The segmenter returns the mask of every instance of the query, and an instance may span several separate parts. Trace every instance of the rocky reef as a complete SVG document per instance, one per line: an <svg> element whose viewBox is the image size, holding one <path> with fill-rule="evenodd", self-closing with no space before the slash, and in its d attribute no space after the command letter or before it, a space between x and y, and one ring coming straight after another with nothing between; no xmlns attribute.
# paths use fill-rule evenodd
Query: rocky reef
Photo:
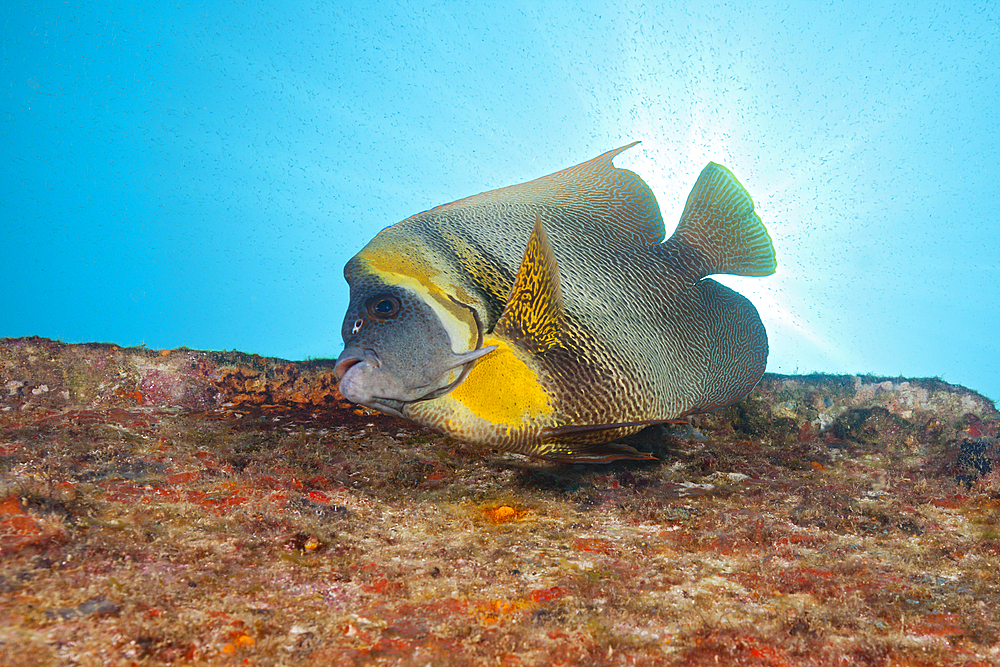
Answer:
<svg viewBox="0 0 1000 667"><path fill-rule="evenodd" d="M347 403L338 395L331 361L291 362L238 353L74 345L33 338L0 340L0 665L250 664L255 665L1000 665L1000 459L996 439L1000 418L992 402L970 390L933 379L768 374L745 401L678 426L649 428L629 440L659 461L570 467L477 448Z"/></svg>

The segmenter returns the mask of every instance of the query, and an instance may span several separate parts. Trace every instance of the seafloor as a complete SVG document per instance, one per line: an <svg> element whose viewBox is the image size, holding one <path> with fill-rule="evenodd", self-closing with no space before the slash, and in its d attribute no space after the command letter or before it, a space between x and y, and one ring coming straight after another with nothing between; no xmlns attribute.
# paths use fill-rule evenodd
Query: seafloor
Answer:
<svg viewBox="0 0 1000 667"><path fill-rule="evenodd" d="M861 376L766 376L750 397L733 407L691 419L691 428L649 429L635 438L638 447L653 451L660 462L568 467L480 449L344 403L335 389L331 361L294 363L234 353L70 345L34 338L0 341L0 665L246 664L251 665L1000 665L1000 469L996 436L1000 418L992 403L974 392L939 381Z"/></svg>

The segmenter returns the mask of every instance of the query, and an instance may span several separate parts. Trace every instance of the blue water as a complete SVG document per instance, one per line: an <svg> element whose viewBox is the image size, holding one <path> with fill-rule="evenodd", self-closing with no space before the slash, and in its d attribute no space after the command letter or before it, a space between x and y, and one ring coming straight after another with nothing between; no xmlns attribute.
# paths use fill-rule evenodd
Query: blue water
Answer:
<svg viewBox="0 0 1000 667"><path fill-rule="evenodd" d="M770 333L772 372L861 372L942 377L1000 399L1000 215L1000 106L1000 12L996 3L756 3L746 10L700 3L354 3L328 2L82 4L5 2L0 10L0 179L0 336L42 335L70 342L99 341L164 348L236 349L291 358L337 356L347 293L341 267L378 229L439 203L550 173L636 139L643 142L616 161L642 175L656 193L669 228L698 173L709 159L728 165L752 194L778 252L779 270L772 278L723 279L754 300Z"/></svg>

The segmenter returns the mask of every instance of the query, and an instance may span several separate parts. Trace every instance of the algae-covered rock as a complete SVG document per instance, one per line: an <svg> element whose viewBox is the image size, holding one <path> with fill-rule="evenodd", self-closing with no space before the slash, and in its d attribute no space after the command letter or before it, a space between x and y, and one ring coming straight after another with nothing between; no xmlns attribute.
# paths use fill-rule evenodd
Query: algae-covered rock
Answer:
<svg viewBox="0 0 1000 667"><path fill-rule="evenodd" d="M1000 477L996 436L1000 418L992 403L974 392L933 379L766 375L747 400L682 424L648 428L629 442L658 456L658 462L565 466L474 447L346 403L337 392L330 360L295 362L237 353L73 345L34 338L0 339L0 664L591 665L993 664L999 656Z"/></svg>

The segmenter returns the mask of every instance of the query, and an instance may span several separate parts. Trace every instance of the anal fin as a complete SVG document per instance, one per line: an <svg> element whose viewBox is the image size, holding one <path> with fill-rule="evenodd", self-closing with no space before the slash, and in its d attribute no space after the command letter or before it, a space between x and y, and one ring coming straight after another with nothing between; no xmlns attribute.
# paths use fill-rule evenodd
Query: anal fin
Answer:
<svg viewBox="0 0 1000 667"><path fill-rule="evenodd" d="M563 451L544 456L546 460L563 463L574 464L604 464L619 460L648 461L657 461L658 459L648 452L640 452L633 447L619 442L606 443L574 446L567 451Z"/></svg>

